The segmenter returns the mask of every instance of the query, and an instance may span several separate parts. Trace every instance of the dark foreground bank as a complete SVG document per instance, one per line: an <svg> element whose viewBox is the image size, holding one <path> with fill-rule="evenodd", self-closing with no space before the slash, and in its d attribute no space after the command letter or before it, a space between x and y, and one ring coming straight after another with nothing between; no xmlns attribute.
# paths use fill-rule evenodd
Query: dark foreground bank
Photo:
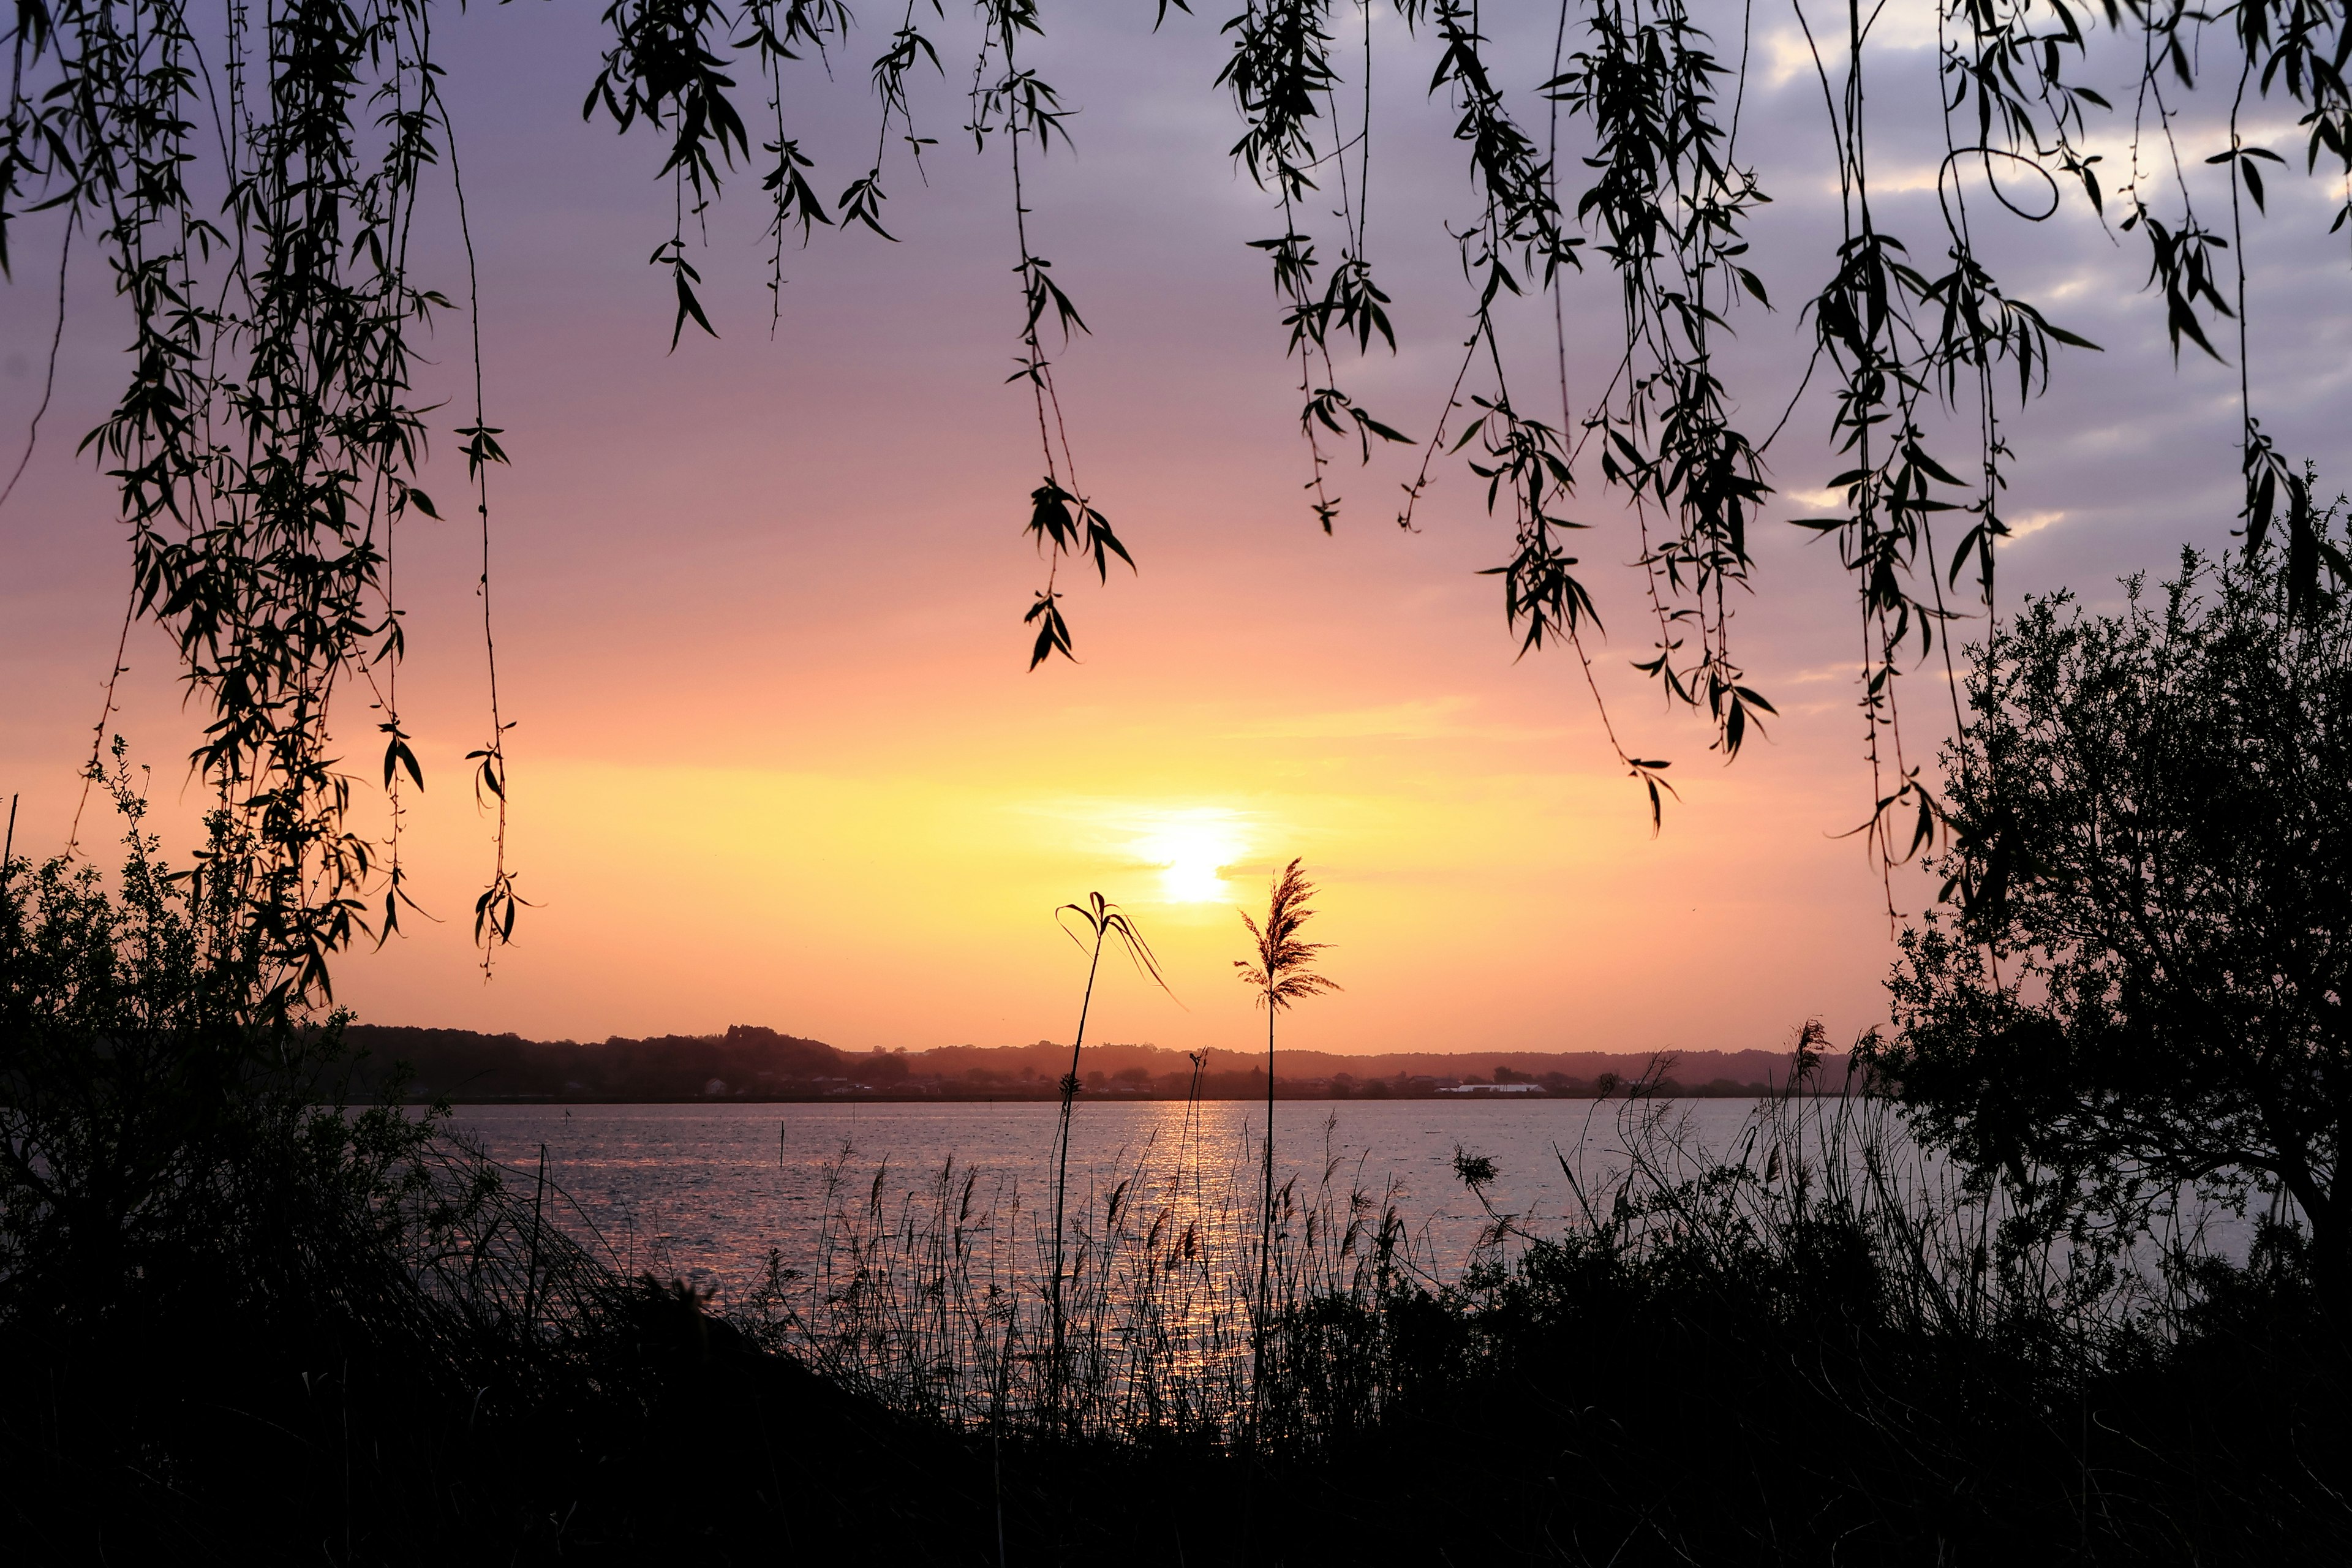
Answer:
<svg viewBox="0 0 2352 1568"><path fill-rule="evenodd" d="M377 1085L341 1034L257 1007L253 950L163 870L134 844L120 897L62 860L0 877L0 1538L11 1563L827 1563L1012 1564L2022 1563L2338 1563L2352 1554L2343 1276L2324 1298L2298 1232L2267 1227L2243 1267L2184 1252L2136 1285L2075 1205L2037 1212L1900 1158L1884 1102L1785 1096L1724 1163L1678 1164L1669 1121L1619 1095L1632 1164L1557 1235L1528 1237L1500 1214L1458 1278L1414 1259L1384 1198L1330 1184L1261 1196L1194 1179L1141 1202L1126 1184L1070 1194L1066 1268L1035 1201L994 1234L946 1168L927 1215L847 1192L824 1259L777 1259L773 1286L723 1320L671 1284L625 1276L551 1221L561 1194L502 1173ZM1222 1384L1167 1346L1223 1344ZM1457 1177L1483 1195L1492 1163L1457 1150ZM1811 1079L1812 1028L1789 1076ZM1196 1279L1265 1283L1201 1295Z"/></svg>
<svg viewBox="0 0 2352 1568"><path fill-rule="evenodd" d="M435 1167L438 1191L328 1179L400 1133L386 1122L346 1143L317 1125L274 1152L299 1178L247 1168L213 1194L204 1226L126 1235L112 1272L87 1255L40 1304L18 1293L0 1342L11 1371L0 1411L5 1538L16 1563L834 1562L889 1563L2340 1563L2352 1549L2346 1358L2290 1233L2268 1232L2246 1268L2200 1265L2173 1321L2085 1336L2055 1312L1942 1326L1880 1242L1832 1203L1790 1226L1727 1242L1709 1224L1595 1226L1528 1247L1462 1286L1395 1282L1384 1300L1298 1296L1269 1328L1268 1401L1254 1438L1134 1419L1124 1437L1066 1437L1034 1404L962 1426L844 1386L772 1350L773 1318L719 1319L678 1288L618 1277L537 1224L538 1193L467 1183L462 1158Z"/></svg>

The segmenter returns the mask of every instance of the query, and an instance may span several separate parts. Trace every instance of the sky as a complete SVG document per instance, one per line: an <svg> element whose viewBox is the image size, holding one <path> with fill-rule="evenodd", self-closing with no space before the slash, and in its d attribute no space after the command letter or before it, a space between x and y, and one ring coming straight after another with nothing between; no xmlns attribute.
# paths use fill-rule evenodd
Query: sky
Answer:
<svg viewBox="0 0 2352 1568"><path fill-rule="evenodd" d="M1074 108L1074 147L1026 170L1032 239L1093 328L1056 362L1079 476L1140 563L1069 595L1078 659L1028 671L1022 614L1044 571L1019 534L1040 469L1030 408L1010 374L1019 323L1008 168L960 136L970 17L934 24L950 69L915 96L923 169L891 150L887 240L858 229L791 251L772 333L757 179L739 174L691 252L718 335L669 342L667 281L643 260L670 228L656 144L578 113L599 53L598 7L572 3L451 10L437 20L479 268L486 395L514 465L493 479L492 610L512 784L509 855L530 908L486 978L468 919L492 849L462 761L488 733L477 538L461 523L404 527L394 557L410 642L400 701L427 775L401 848L426 919L340 966L336 995L365 1019L587 1038L766 1025L856 1049L1067 1038L1086 968L1052 911L1097 889L1126 908L1159 953L1172 995L1112 964L1089 1033L1183 1048L1247 1046L1261 1028L1231 967L1274 868L1304 858L1338 993L1292 1015L1285 1037L1312 1049L1735 1049L1777 1046L1814 1016L1844 1038L1883 1020L1892 930L1934 890L1913 874L1885 882L1853 828L1867 814L1853 598L1832 552L1795 528L1838 463L1818 392L1797 397L1737 636L1748 672L1781 714L1730 766L1629 667L1646 653L1631 522L1588 475L1580 545L1605 626L1595 677L1629 751L1674 762L1664 830L1610 752L1572 658L1516 654L1494 578L1510 537L1459 463L1444 466L1410 532L1392 521L1409 457L1336 471L1343 516L1328 539L1311 516L1277 306L1254 239L1276 231L1267 199L1234 167L1217 21L1124 5L1052 5L1030 60ZM2237 366L2171 354L2137 241L2108 233L2075 201L2047 224L1997 226L1986 243L2007 285L2104 350L2063 356L2051 392L2018 418L2001 597L2065 588L2111 605L2126 574L2166 572L2184 543L2226 548L2236 503ZM0 789L20 795L16 851L49 854L66 842L129 584L125 538L107 481L74 452L122 374L125 313L87 254L70 269L55 396L22 483L0 514ZM1418 437L1442 410L1471 304L1445 225L1475 216L1450 109L1425 97L1433 46L1375 16L1370 246L1401 340L1346 374L1359 398ZM1780 309L1739 311L1725 374L1750 425L1765 428L1795 390L1838 221L1819 88L1786 5L1756 7L1740 138L1770 192L1751 257ZM2352 246L2326 235L2331 187L2283 171L2247 255L2257 411L2283 447L2342 474L2352 342ZM1937 253L1932 9L1895 7L1873 60L1874 172L1882 226ZM160 632L134 626L116 716L180 849L204 798L183 762L198 727ZM798 82L791 113L828 196L872 163L871 29ZM0 304L0 451L13 457L41 394L57 288L54 259L22 261ZM1616 351L1613 281L1595 267L1565 293L1570 387L1598 388ZM1496 58L1520 98L1550 69L1551 24L1533 10L1496 19ZM1948 726L1939 662L1907 678L1907 745L1924 762ZM1522 386L1555 374L1549 310L1518 309L1505 322ZM463 304L464 270L445 186L418 267ZM463 310L442 319L422 390L459 397L467 361ZM454 518L462 467L446 427L422 480ZM2259 105L2249 123L2301 163L2292 114ZM19 256L55 258L57 228L22 225ZM1736 58L1738 9L1700 7ZM352 757L364 776L372 716L352 715Z"/></svg>

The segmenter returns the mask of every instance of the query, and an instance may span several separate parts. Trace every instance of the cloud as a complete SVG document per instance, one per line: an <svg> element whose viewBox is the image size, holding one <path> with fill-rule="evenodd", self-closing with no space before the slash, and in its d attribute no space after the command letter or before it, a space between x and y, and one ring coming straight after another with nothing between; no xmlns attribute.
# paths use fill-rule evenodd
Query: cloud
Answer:
<svg viewBox="0 0 2352 1568"><path fill-rule="evenodd" d="M1258 721L1224 732L1229 739L1342 740L1397 739L1417 741L1471 738L1512 741L1552 739L1566 732L1564 729L1473 723L1461 718L1478 705L1473 698L1457 696L1302 714Z"/></svg>

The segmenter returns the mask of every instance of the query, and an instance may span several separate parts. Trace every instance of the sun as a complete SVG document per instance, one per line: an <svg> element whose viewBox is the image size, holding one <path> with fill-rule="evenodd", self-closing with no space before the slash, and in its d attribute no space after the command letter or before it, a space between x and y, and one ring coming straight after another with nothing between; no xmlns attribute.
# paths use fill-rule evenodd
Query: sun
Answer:
<svg viewBox="0 0 2352 1568"><path fill-rule="evenodd" d="M1230 892L1222 870L1243 858L1244 848L1235 815L1214 807L1166 814L1139 832L1133 849L1139 860L1160 871L1162 900L1173 903L1215 902L1227 899Z"/></svg>

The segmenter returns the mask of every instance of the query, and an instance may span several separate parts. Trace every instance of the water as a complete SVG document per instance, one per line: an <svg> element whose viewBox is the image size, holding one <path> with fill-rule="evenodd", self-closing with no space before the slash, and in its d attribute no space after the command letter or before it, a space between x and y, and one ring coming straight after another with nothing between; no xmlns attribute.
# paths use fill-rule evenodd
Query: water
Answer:
<svg viewBox="0 0 2352 1568"><path fill-rule="evenodd" d="M556 1211L573 1230L601 1238L625 1268L673 1274L729 1297L754 1283L776 1248L788 1265L814 1252L832 1166L862 1195L880 1171L886 1198L927 1188L949 1158L1035 1205L1049 1195L1056 1105L1030 1103L475 1106L458 1108L453 1125L527 1183L535 1180L542 1143L550 1184L566 1199ZM1488 1217L1453 1172L1456 1147L1492 1159L1496 1173L1485 1196L1496 1210L1538 1232L1558 1228L1577 1213L1577 1194L1559 1165L1563 1154L1591 1192L1626 1164L1619 1103L1564 1100L1280 1102L1276 1110L1277 1180L1296 1174L1310 1188L1335 1162L1334 1184L1391 1200L1438 1266L1460 1265ZM1075 1118L1069 1171L1073 1207L1148 1153L1150 1173L1172 1174L1188 1109L1182 1102L1081 1103ZM1254 1191L1265 1108L1219 1100L1192 1108L1202 1163L1213 1173L1241 1172ZM1664 1108L1686 1146L1717 1154L1735 1147L1756 1107L1747 1100L1673 1101Z"/></svg>

